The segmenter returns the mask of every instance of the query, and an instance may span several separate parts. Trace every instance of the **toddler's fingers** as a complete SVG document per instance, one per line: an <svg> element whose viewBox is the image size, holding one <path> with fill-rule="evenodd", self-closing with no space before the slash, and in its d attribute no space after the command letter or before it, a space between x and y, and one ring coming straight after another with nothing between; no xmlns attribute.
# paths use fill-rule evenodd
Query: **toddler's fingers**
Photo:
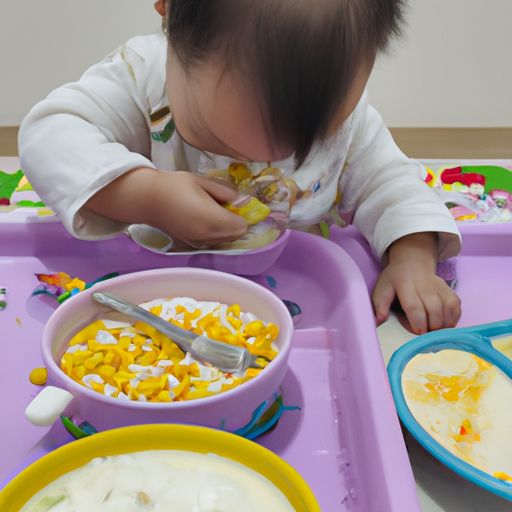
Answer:
<svg viewBox="0 0 512 512"><path fill-rule="evenodd" d="M380 325L388 319L390 308L395 298L395 291L391 283L387 280L379 280L376 285L373 292L372 297L377 325Z"/></svg>
<svg viewBox="0 0 512 512"><path fill-rule="evenodd" d="M202 188L219 203L229 203L234 201L240 197L237 191L225 184L221 182L203 177L198 177L199 181Z"/></svg>
<svg viewBox="0 0 512 512"><path fill-rule="evenodd" d="M445 324L445 327L455 327L460 319L461 315L461 302L458 296L450 289L440 297L443 303Z"/></svg>
<svg viewBox="0 0 512 512"><path fill-rule="evenodd" d="M415 289L410 285L406 284L401 289L397 290L397 293L400 303L412 329L415 334L422 334L428 331L428 325L427 314L423 303Z"/></svg>
<svg viewBox="0 0 512 512"><path fill-rule="evenodd" d="M231 212L224 208L220 207L222 211L219 214L219 228L222 224L223 228L221 231L226 231L232 239L232 240L236 240L246 234L248 227L248 225L244 218Z"/></svg>
<svg viewBox="0 0 512 512"><path fill-rule="evenodd" d="M434 292L435 293L429 293L421 297L422 301L428 317L428 326L429 330L433 331L441 329L445 326L444 311L443 303L442 299L438 294Z"/></svg>
<svg viewBox="0 0 512 512"><path fill-rule="evenodd" d="M219 242L223 241L227 242L236 240L244 235L247 231L248 226L244 219L221 206L218 202L228 202L238 197L237 193L228 187L220 183L212 182L207 179L202 179L201 184L202 192L203 200L200 206L204 217L208 222L207 226L212 238Z"/></svg>

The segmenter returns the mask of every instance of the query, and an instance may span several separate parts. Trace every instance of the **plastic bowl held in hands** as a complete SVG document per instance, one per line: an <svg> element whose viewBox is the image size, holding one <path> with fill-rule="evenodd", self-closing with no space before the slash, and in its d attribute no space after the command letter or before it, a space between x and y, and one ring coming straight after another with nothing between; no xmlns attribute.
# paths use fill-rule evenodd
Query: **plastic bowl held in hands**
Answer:
<svg viewBox="0 0 512 512"><path fill-rule="evenodd" d="M173 259L173 262L183 266L191 266L250 276L264 273L278 260L285 248L290 235L290 230L284 230L276 240L260 248L248 250L200 250L185 252L168 252L173 244L172 238L158 230L146 225L131 225L125 233L138 245L150 251Z"/></svg>
<svg viewBox="0 0 512 512"><path fill-rule="evenodd" d="M75 296L58 308L48 322L43 333L42 348L43 361L48 371L48 387L42 390L27 408L27 418L37 425L51 425L62 413L88 421L100 431L122 426L151 423L180 423L200 425L231 431L238 429L250 422L254 410L271 397L277 391L285 376L293 332L292 318L283 302L268 290L244 278L209 270L185 268L151 270L125 275L97 285ZM60 369L59 363L69 341L75 333L97 319L105 318L122 319L119 315L97 304L92 298L92 293L98 291L110 292L136 304L162 297L190 297L199 300L241 305L242 311L251 312L261 319L279 325L280 333L275 343L279 351L275 359L255 378L223 393L196 400L166 403L137 402L107 397L75 382Z"/></svg>
<svg viewBox="0 0 512 512"><path fill-rule="evenodd" d="M273 453L257 444L234 435L206 428L178 425L145 425L112 430L98 434L61 447L40 459L13 479L0 493L0 508L1 512L19 511L34 495L52 482L69 472L84 465L94 458L151 450L180 450L198 453L211 453L232 460L249 468L271 481L286 497L297 512L320 512L320 508L311 490L303 479L290 465Z"/></svg>

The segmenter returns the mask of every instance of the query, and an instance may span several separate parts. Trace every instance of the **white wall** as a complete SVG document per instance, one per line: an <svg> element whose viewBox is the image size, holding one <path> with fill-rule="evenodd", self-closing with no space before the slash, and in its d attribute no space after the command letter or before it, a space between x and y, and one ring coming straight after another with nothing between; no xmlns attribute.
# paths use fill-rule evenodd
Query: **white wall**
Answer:
<svg viewBox="0 0 512 512"><path fill-rule="evenodd" d="M512 126L512 0L410 0L409 21L405 39L392 47L392 54L379 60L370 84L371 100L391 126ZM17 125L31 106L59 84L78 78L83 70L101 58L130 36L154 31L159 25L159 19L152 9L153 0L0 0L0 126Z"/></svg>
<svg viewBox="0 0 512 512"><path fill-rule="evenodd" d="M0 126L18 125L31 106L61 84L78 79L85 69L101 59L131 36L153 32L160 27L160 18L153 9L153 0L0 0Z"/></svg>
<svg viewBox="0 0 512 512"><path fill-rule="evenodd" d="M379 109L390 126L485 126L489 127L512 126L512 0L411 0L409 23L404 40L395 45L390 56L382 58L378 63L370 85L371 101Z"/></svg>

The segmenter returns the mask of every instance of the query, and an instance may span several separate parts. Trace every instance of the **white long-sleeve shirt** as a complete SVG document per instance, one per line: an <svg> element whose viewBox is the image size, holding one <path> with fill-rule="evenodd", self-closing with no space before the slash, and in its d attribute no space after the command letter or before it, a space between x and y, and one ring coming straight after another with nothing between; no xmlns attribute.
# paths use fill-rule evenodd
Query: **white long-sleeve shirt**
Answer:
<svg viewBox="0 0 512 512"><path fill-rule="evenodd" d="M208 174L211 169L226 169L231 162L225 157L202 153L187 145L172 128L165 89L167 44L163 33L133 38L101 62L89 69L78 82L68 84L56 90L34 107L22 124L19 139L21 166L43 200L57 212L66 227L74 236L84 239L96 239L110 237L124 230L126 226L91 212L83 206L94 194L127 171L139 167L154 167L164 171L183 170ZM408 234L423 232L439 232L439 255L441 259L455 255L460 247L459 232L449 212L424 182L424 169L399 151L377 110L368 105L366 93L349 118L329 140L314 147L306 162L299 170L295 170L293 158L271 164L279 170L278 185L285 188L293 181L295 193L270 201L271 205L285 210L291 227L314 225L335 209L358 227L380 258L394 241ZM256 176L267 165L251 163L250 170Z"/></svg>

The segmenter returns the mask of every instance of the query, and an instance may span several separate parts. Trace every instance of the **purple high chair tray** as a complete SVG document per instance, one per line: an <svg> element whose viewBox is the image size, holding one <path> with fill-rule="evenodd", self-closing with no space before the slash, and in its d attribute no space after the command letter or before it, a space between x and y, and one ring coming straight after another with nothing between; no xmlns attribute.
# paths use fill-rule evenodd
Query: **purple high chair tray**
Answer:
<svg viewBox="0 0 512 512"><path fill-rule="evenodd" d="M265 275L253 278L280 296L299 305L303 313L298 317L288 373L282 389L285 405L300 406L301 410L286 413L274 429L258 440L288 461L304 476L317 496L323 511L389 512L418 511L414 482L388 384L375 330L374 319L362 275L347 254L333 243L311 235L293 233L281 258ZM24 417L24 409L39 388L29 383L28 377L30 370L41 365L40 344L43 327L55 306L49 298L29 297L36 285L34 273L63 271L89 281L111 272L125 273L177 264L177 260L150 253L136 246L125 237L103 242L84 242L71 239L58 223L0 225L0 284L8 289L7 308L0 312L0 344L5 363L0 374L0 384L6 398L0 425L0 481L7 479L47 450L71 439L62 429L55 429L49 447L36 448L48 430L31 425Z"/></svg>
<svg viewBox="0 0 512 512"><path fill-rule="evenodd" d="M462 249L460 255L452 260L457 283L456 290L462 301L462 316L458 326L464 327L504 320L512 318L512 310L509 297L509 287L512 280L512 223L494 224L486 224L458 223L462 236ZM343 249L357 264L369 289L372 289L378 274L379 267L367 243L359 232L352 227L342 229L335 228L332 232L331 240Z"/></svg>
<svg viewBox="0 0 512 512"><path fill-rule="evenodd" d="M482 224L460 223L463 240L463 248L460 255L452 261L456 278L456 291L462 301L462 316L458 326L465 327L505 320L512 318L509 287L512 280L512 223L500 224ZM465 512L470 510L490 512L501 512L510 511L510 503L504 499L489 493L453 472L431 456L407 433L407 442L410 458L417 483L423 494L422 503L426 510L432 510L450 512ZM343 247L346 251L357 263L369 288L373 286L378 274L378 266L364 238L355 229L349 228L345 230L334 229L332 233L332 241ZM383 342L383 349L388 357L405 342L415 336L394 328L394 338L387 337Z"/></svg>

